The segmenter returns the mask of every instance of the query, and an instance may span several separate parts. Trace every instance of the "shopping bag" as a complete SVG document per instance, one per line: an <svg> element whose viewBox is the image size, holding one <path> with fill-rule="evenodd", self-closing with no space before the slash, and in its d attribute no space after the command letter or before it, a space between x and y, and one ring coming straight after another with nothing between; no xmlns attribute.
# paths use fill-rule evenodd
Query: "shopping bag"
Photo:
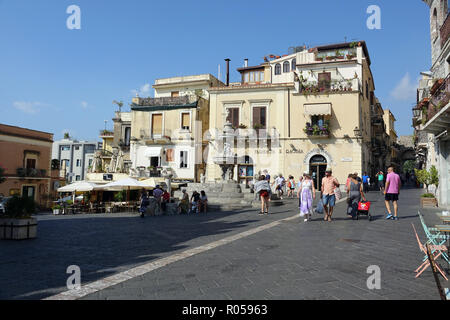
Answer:
<svg viewBox="0 0 450 320"><path fill-rule="evenodd" d="M322 199L320 199L317 204L316 211L315 209L316 213L321 214L323 214L324 210Z"/></svg>
<svg viewBox="0 0 450 320"><path fill-rule="evenodd" d="M371 202L365 202L363 201L358 203L358 211L368 211L370 210Z"/></svg>
<svg viewBox="0 0 450 320"><path fill-rule="evenodd" d="M334 193L335 195L336 201L339 201L342 197L341 191L340 191L339 187L337 187L334 189Z"/></svg>

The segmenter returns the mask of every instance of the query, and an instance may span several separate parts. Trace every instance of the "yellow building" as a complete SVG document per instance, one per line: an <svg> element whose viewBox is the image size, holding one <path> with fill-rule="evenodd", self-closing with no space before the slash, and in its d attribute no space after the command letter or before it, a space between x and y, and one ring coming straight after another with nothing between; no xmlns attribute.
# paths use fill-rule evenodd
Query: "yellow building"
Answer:
<svg viewBox="0 0 450 320"><path fill-rule="evenodd" d="M101 130L100 133L100 139L102 139L102 148L101 152L102 166L102 172L108 172L108 168L110 164L113 153L114 132L113 131L105 130Z"/></svg>
<svg viewBox="0 0 450 320"><path fill-rule="evenodd" d="M383 118L386 126L386 133L388 137L388 150L390 151L387 157L387 164L392 165L398 168L400 166L397 162L398 155L398 151L397 142L398 138L397 134L395 130L395 123L396 119L392 113L389 109L385 109Z"/></svg>
<svg viewBox="0 0 450 320"><path fill-rule="evenodd" d="M371 107L374 103L374 82L370 67L370 59L365 41L322 46L283 56L277 56L272 60L268 59L259 66L246 66L237 70L241 73L241 83L220 87L210 88L210 130L221 130L228 121L236 130L232 150L237 157L238 164L235 168L234 179L243 182L248 182L254 174L267 170L272 177L280 173L286 177L291 174L297 179L304 171L309 172L319 188L326 168L330 167L340 182L344 184L349 173L368 171L372 164L372 136ZM224 149L220 136L213 134L207 162L207 179L211 181L221 179L221 168L214 162L214 158L220 155Z"/></svg>

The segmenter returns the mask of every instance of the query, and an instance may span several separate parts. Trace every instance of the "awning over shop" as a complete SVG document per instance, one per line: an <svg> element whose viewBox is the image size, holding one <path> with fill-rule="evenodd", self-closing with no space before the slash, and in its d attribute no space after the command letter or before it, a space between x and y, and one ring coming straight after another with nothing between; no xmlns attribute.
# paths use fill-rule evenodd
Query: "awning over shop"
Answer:
<svg viewBox="0 0 450 320"><path fill-rule="evenodd" d="M160 157L162 153L162 147L147 147L145 151L144 156L148 158L153 157Z"/></svg>
<svg viewBox="0 0 450 320"><path fill-rule="evenodd" d="M331 115L331 103L326 103L324 104L304 104L304 109L305 115L311 115L309 116L320 115Z"/></svg>

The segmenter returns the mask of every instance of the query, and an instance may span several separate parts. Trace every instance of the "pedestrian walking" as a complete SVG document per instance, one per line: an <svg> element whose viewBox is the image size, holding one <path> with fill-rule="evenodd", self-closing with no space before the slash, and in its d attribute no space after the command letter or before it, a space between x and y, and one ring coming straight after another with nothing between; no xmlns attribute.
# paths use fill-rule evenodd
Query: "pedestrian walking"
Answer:
<svg viewBox="0 0 450 320"><path fill-rule="evenodd" d="M315 191L314 184L309 175L305 171L304 178L301 184L301 188L299 189L298 194L299 198L301 198L300 209L300 217L305 217L304 222L309 221L313 212L313 201L315 198Z"/></svg>
<svg viewBox="0 0 450 320"><path fill-rule="evenodd" d="M385 198L385 203L388 214L386 215L386 219L398 220L398 200L400 192L401 184L400 176L394 172L394 168L392 166L388 168L388 173L386 178L385 191L384 190ZM394 209L394 216L392 216L390 205L390 201L392 201Z"/></svg>
<svg viewBox="0 0 450 320"><path fill-rule="evenodd" d="M167 204L168 203L170 202L170 196L169 192L165 189L163 191L161 203L161 206L164 213L166 212Z"/></svg>
<svg viewBox="0 0 450 320"><path fill-rule="evenodd" d="M178 206L178 209L180 214L184 214L188 213L189 207L189 196L185 189L183 189L182 192L182 198Z"/></svg>
<svg viewBox="0 0 450 320"><path fill-rule="evenodd" d="M361 176L360 178L357 172L354 173L355 178L358 182L362 183L362 181Z"/></svg>
<svg viewBox="0 0 450 320"><path fill-rule="evenodd" d="M378 183L378 187L381 193L382 192L383 194L384 190L384 175L382 171L379 171L376 176L377 176Z"/></svg>
<svg viewBox="0 0 450 320"><path fill-rule="evenodd" d="M161 200L163 192L160 185L156 185L155 189L153 191L153 196L155 199L158 205L159 210L161 210Z"/></svg>
<svg viewBox="0 0 450 320"><path fill-rule="evenodd" d="M363 187L360 182L357 181L353 175L350 179L350 181L349 188L347 192L347 201L348 205L347 210L347 214L353 219L355 219L357 215L358 205L362 197L366 202L366 199L363 191Z"/></svg>
<svg viewBox="0 0 450 320"><path fill-rule="evenodd" d="M269 182L270 183L271 176L270 175L267 170L265 170L263 171L265 178L265 180Z"/></svg>
<svg viewBox="0 0 450 320"><path fill-rule="evenodd" d="M295 185L295 181L293 176L289 175L289 179L287 183L287 186L288 190L287 195L289 198L293 198L294 197Z"/></svg>
<svg viewBox="0 0 450 320"><path fill-rule="evenodd" d="M203 189L200 193L200 212L204 211L202 212L206 213L207 211L207 205L208 199L204 190Z"/></svg>
<svg viewBox="0 0 450 320"><path fill-rule="evenodd" d="M364 172L363 177L362 175L363 190L365 193L369 192L369 179L370 179L368 175L367 176L367 172Z"/></svg>
<svg viewBox="0 0 450 320"><path fill-rule="evenodd" d="M145 213L148 205L149 205L149 200L147 192L144 188L141 191L140 201L140 205L139 212L141 213L140 217L144 218L145 217Z"/></svg>
<svg viewBox="0 0 450 320"><path fill-rule="evenodd" d="M272 187L275 183L275 191L276 191L279 198L282 199L283 191L283 187L285 184L285 180L281 173L280 173L278 177L275 180L272 185Z"/></svg>
<svg viewBox="0 0 450 320"><path fill-rule="evenodd" d="M258 182L255 183L254 189L255 195L259 197L261 201L261 208L260 215L267 214L269 213L269 206L270 198L272 191L271 192L271 187L268 181L266 180L264 175L261 175Z"/></svg>
<svg viewBox="0 0 450 320"><path fill-rule="evenodd" d="M332 221L331 216L332 218L333 211L335 204L336 199L335 194L335 188L339 187L339 183L337 179L332 176L332 171L330 168L326 168L325 176L322 180L321 192L321 196L323 203L325 214L324 220L330 222Z"/></svg>

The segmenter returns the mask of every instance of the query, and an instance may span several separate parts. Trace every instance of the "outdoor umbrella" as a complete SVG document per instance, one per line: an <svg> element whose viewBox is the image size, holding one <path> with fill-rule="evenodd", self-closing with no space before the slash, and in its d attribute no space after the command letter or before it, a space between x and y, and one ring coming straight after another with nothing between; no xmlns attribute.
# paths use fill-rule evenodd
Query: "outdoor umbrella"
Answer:
<svg viewBox="0 0 450 320"><path fill-rule="evenodd" d="M134 190L141 189L145 187L145 185L141 183L137 180L132 178L127 178L106 184L100 187L106 190L116 191L123 190L127 190L127 201L129 201L129 192L130 190Z"/></svg>
<svg viewBox="0 0 450 320"><path fill-rule="evenodd" d="M73 194L73 202L75 199L74 200L76 191L81 192L88 192L93 190L98 186L94 183L85 181L80 181L65 186L57 189L58 192L72 192Z"/></svg>

